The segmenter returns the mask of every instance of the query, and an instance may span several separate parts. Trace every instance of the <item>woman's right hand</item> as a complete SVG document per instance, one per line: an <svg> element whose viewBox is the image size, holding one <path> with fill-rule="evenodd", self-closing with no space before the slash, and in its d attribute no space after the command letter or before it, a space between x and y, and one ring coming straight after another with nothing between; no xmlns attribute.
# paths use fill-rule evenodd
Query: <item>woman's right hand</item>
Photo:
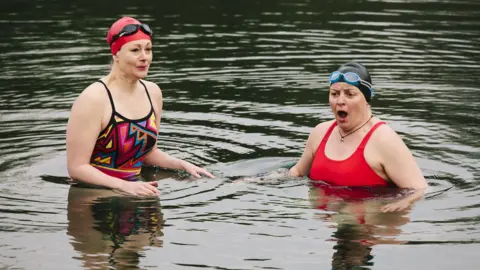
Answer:
<svg viewBox="0 0 480 270"><path fill-rule="evenodd" d="M158 185L156 181L147 182L139 181L133 182L127 181L123 181L119 188L118 189L122 191L131 195L138 196L157 196L161 194L157 188Z"/></svg>

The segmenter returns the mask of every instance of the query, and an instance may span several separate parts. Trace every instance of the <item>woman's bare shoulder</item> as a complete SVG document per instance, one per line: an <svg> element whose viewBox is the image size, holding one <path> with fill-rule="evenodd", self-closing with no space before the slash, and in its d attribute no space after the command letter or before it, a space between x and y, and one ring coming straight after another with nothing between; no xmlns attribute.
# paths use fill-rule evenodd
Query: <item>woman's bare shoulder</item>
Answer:
<svg viewBox="0 0 480 270"><path fill-rule="evenodd" d="M74 107L79 107L84 109L88 109L95 108L98 112L98 108L107 104L108 100L108 95L105 90L103 85L99 82L94 82L85 88L76 99L74 103Z"/></svg>
<svg viewBox="0 0 480 270"><path fill-rule="evenodd" d="M99 82L94 82L85 88L81 93L78 98L79 100L80 98L95 102L103 102L108 96L106 92L105 87Z"/></svg>
<svg viewBox="0 0 480 270"><path fill-rule="evenodd" d="M316 125L316 127L312 129L311 135L313 135L316 137L320 136L323 137L323 136L335 121L336 120L332 120L328 121L322 122Z"/></svg>
<svg viewBox="0 0 480 270"><path fill-rule="evenodd" d="M387 124L383 124L378 127L372 135L372 139L375 143L376 145L385 150L391 147L393 147L403 144L403 141L399 134L389 125ZM380 122L382 121L377 121Z"/></svg>
<svg viewBox="0 0 480 270"><path fill-rule="evenodd" d="M327 121L319 123L315 128L313 128L309 136L308 141L307 143L312 150L312 152L315 152L320 142L324 137L326 133L329 128L334 122L336 120L329 120L331 121Z"/></svg>
<svg viewBox="0 0 480 270"><path fill-rule="evenodd" d="M162 98L162 91L159 86L155 83L150 81L144 80L141 81L146 85L147 90L152 97L157 100Z"/></svg>

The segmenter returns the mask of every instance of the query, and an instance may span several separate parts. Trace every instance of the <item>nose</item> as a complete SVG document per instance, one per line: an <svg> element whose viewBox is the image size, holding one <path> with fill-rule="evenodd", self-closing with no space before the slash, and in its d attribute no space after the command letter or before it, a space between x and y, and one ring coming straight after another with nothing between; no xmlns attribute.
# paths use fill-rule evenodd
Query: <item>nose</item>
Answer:
<svg viewBox="0 0 480 270"><path fill-rule="evenodd" d="M337 99L336 98L337 104L342 105L346 104L345 103L345 95L342 93L340 93Z"/></svg>
<svg viewBox="0 0 480 270"><path fill-rule="evenodd" d="M140 60L142 62L146 62L148 57L147 58L147 53L149 53L145 50L141 50L140 57L139 61Z"/></svg>

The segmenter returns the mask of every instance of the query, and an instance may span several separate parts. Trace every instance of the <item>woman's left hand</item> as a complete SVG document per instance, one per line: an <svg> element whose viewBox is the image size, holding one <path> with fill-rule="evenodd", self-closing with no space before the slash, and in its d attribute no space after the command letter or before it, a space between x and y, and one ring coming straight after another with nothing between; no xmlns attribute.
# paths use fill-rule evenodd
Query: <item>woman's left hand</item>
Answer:
<svg viewBox="0 0 480 270"><path fill-rule="evenodd" d="M193 176L197 178L201 178L201 175L204 175L211 178L215 178L215 176L210 173L206 170L190 163L185 161L184 161L182 165L183 169L187 172L191 174Z"/></svg>
<svg viewBox="0 0 480 270"><path fill-rule="evenodd" d="M406 209L410 207L411 204L408 201L402 200L401 201L390 203L382 207L381 210L383 212L390 212L401 211Z"/></svg>

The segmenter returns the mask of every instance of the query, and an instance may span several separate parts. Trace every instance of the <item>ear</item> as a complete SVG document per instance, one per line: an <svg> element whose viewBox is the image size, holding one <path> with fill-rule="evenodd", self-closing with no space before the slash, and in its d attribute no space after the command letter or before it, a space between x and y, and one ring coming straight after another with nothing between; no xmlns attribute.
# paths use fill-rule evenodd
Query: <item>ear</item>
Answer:
<svg viewBox="0 0 480 270"><path fill-rule="evenodd" d="M112 54L112 58L113 62L118 63L119 62L118 55L117 57L118 51L117 54L113 55Z"/></svg>

